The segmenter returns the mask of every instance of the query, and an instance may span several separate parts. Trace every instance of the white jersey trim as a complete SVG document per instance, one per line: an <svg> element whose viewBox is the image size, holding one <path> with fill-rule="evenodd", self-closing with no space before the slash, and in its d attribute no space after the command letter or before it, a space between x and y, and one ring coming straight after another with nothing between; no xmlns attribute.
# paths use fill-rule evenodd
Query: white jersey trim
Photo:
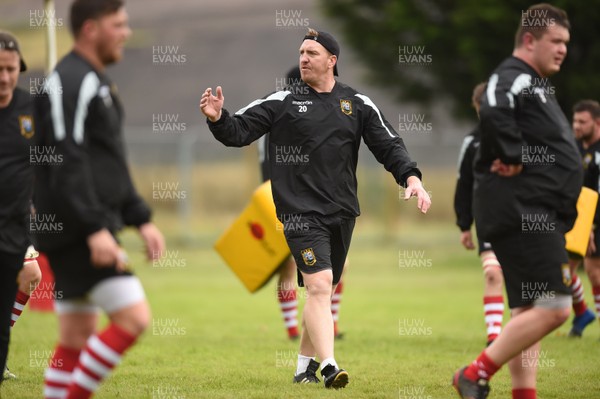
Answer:
<svg viewBox="0 0 600 399"><path fill-rule="evenodd" d="M463 161L467 149L471 143L474 139L474 136L470 135L469 135L464 138L459 154L458 163L458 176L460 179L460 167Z"/></svg>
<svg viewBox="0 0 600 399"><path fill-rule="evenodd" d="M374 110L378 116L380 121L382 125L390 136L390 137L394 138L398 137L393 135L385 124L382 117L380 112L376 105L374 104L370 98L364 95L360 94L357 93L356 96L361 99L362 99L364 103L374 109Z"/></svg>
<svg viewBox="0 0 600 399"><path fill-rule="evenodd" d="M44 90L47 94L50 101L51 109L51 115L55 138L58 142L64 140L66 136L66 132L64 115L62 93L62 85L60 77L58 73L54 70L46 81Z"/></svg>
<svg viewBox="0 0 600 399"><path fill-rule="evenodd" d="M87 116L89 104L97 94L100 86L100 82L98 77L95 72L91 71L86 74L81 84L74 120L73 133L74 141L78 144L82 144L84 137L84 124Z"/></svg>
<svg viewBox="0 0 600 399"><path fill-rule="evenodd" d="M279 91L274 93L263 99L259 99L254 101L245 107L239 110L234 114L236 115L240 115L244 114L247 110L255 106L263 103L263 102L275 100L282 101L290 94L292 94L288 91Z"/></svg>

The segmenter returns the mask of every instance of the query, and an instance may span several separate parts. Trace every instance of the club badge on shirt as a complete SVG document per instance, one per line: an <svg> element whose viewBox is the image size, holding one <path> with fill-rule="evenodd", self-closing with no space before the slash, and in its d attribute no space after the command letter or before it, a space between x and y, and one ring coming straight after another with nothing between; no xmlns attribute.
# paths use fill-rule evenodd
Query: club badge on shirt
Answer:
<svg viewBox="0 0 600 399"><path fill-rule="evenodd" d="M351 115L352 113L352 104L351 100L345 100L341 99L340 102L340 107L342 112L347 115Z"/></svg>
<svg viewBox="0 0 600 399"><path fill-rule="evenodd" d="M308 248L300 251L304 262L307 266L311 266L315 264L316 262L316 258L314 252L312 248Z"/></svg>
<svg viewBox="0 0 600 399"><path fill-rule="evenodd" d="M20 131L21 135L27 139L29 139L35 134L34 125L33 119L31 115L19 115L19 121Z"/></svg>

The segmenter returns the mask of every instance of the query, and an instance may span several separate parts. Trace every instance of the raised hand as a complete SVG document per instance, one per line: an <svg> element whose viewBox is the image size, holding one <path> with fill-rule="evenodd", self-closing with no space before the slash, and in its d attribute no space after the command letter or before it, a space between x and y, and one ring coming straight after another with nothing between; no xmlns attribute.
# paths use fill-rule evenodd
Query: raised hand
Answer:
<svg viewBox="0 0 600 399"><path fill-rule="evenodd" d="M217 86L216 91L216 96L212 95L212 88L207 88L203 94L200 101L199 107L202 112L210 121L215 122L220 119L224 101L224 98L221 86Z"/></svg>

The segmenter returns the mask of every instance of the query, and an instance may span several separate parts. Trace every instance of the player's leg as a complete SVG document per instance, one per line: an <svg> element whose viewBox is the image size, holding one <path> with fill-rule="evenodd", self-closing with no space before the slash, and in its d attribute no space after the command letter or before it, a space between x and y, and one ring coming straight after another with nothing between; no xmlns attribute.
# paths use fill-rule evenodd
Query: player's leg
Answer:
<svg viewBox="0 0 600 399"><path fill-rule="evenodd" d="M584 287L577 273L577 270L582 262L581 258L575 258L575 255L570 255L569 264L571 275L571 283L570 287L571 289L573 302L572 306L575 316L572 323L572 327L569 333L569 337L581 337L584 330L587 326L594 321L595 317L594 313L588 308L584 298Z"/></svg>
<svg viewBox="0 0 600 399"><path fill-rule="evenodd" d="M331 251L332 283L334 287L340 283L345 267L353 230L355 222L355 218L346 218L338 215L332 218L331 225ZM321 363L321 373L324 379L325 387L338 389L346 386L349 381L348 373L344 370L339 368L332 354L331 359L323 359Z"/></svg>
<svg viewBox="0 0 600 399"><path fill-rule="evenodd" d="M316 351L313 345L305 323L305 318L302 316L302 328L300 338L300 346L298 356L296 372L293 381L295 383L318 383L320 381L316 375L320 364L316 360Z"/></svg>
<svg viewBox="0 0 600 399"><path fill-rule="evenodd" d="M108 278L101 281L90 291L90 300L107 314L110 320L109 324L105 329L90 336L80 354L68 392L67 399L87 399L96 391L102 381L120 362L126 350L134 344L137 338L147 327L150 321L150 309L145 297L144 291L138 277L126 275Z"/></svg>
<svg viewBox="0 0 600 399"><path fill-rule="evenodd" d="M585 257L584 263L585 269L591 284L593 293L596 311L596 315L600 316L600 257L595 256L593 257Z"/></svg>
<svg viewBox="0 0 600 399"><path fill-rule="evenodd" d="M16 255L0 252L0 365L2 372L0 376L0 383L5 377L4 373L10 338L10 328L12 310L16 293L18 288L17 281L17 276L21 266L23 257L20 253Z"/></svg>
<svg viewBox="0 0 600 399"><path fill-rule="evenodd" d="M487 382L501 367L516 356L520 358L527 349L532 347L546 335L563 324L569 315L571 306L571 297L568 285L569 281L566 252L564 250L564 236L557 232L553 234L539 235L529 235L519 234L510 236L492 243L494 249L502 266L510 308L514 311L513 316L497 339L479 355L475 361L455 374L453 384L462 397L470 397L485 398L489 389ZM535 390L535 374L531 368L518 370L515 366L514 383L514 399L529 398Z"/></svg>
<svg viewBox="0 0 600 399"><path fill-rule="evenodd" d="M296 265L293 256L289 256L279 268L278 271L279 277L277 285L277 296L286 329L287 329L288 337L293 340L297 339L299 337L298 326L298 305L296 283Z"/></svg>
<svg viewBox="0 0 600 399"><path fill-rule="evenodd" d="M341 339L344 334L339 332L338 324L339 320L339 315L344 287L344 276L349 265L349 260L346 258L343 269L342 277L339 282L334 288L334 289L331 301L331 310L334 323L334 335L335 339Z"/></svg>
<svg viewBox="0 0 600 399"><path fill-rule="evenodd" d="M10 323L10 327L12 328L21 315L30 297L31 293L35 290L41 279L41 272L36 260L37 254L33 249L33 253L28 249L23 266L19 273L17 278L18 288L14 301ZM16 375L9 371L8 365L6 365L4 369L5 378L16 378Z"/></svg>
<svg viewBox="0 0 600 399"><path fill-rule="evenodd" d="M310 332L311 325L309 321L316 317L314 308L318 308L320 296L324 296L317 289L317 282L313 283L312 279L308 278L312 284L308 285L308 281L304 280L304 275L309 276L315 274L329 274L330 285L325 284L326 306L332 329L333 323L330 308L330 297L332 289L331 283L332 277L330 255L330 234L327 228L318 220L313 217L302 215L308 225L308 230L301 231L289 229L284 230L289 248L297 266L297 272L298 286L306 288L306 298L302 318L302 327L297 368L293 382L319 382L311 368L318 364L313 360L319 352L315 341L319 338L317 332Z"/></svg>
<svg viewBox="0 0 600 399"><path fill-rule="evenodd" d="M55 309L58 316L59 330L59 341L45 371L44 378L44 399L61 399L66 398L73 379L73 374L79 360L80 354L90 336L94 333L97 325L99 309L86 300L79 299L55 300Z"/></svg>
<svg viewBox="0 0 600 399"><path fill-rule="evenodd" d="M541 343L538 341L528 348L522 351L520 355L513 357L508 363L511 376L512 388L512 397L520 399L536 398L536 382L538 366L538 360L540 356ZM522 309L514 309L511 316L517 316Z"/></svg>
<svg viewBox="0 0 600 399"><path fill-rule="evenodd" d="M487 345L491 344L497 337L500 333L502 328L504 308L503 285L503 281L502 270L495 254L488 243L483 243L480 247L480 256L482 263L484 278L484 294L483 298L484 308L484 317L487 333Z"/></svg>
<svg viewBox="0 0 600 399"><path fill-rule="evenodd" d="M570 312L570 296L560 295L552 306L557 305L556 309L535 306L529 309L518 310L516 315L506 324L503 331L493 343L481 353L477 359L455 376L454 384L458 386L460 378L464 383L464 378L470 380L472 384L484 385L502 366L512 360L510 367L513 384L513 388L530 391L535 389L535 372L537 356L537 352L531 352L531 347L535 351L538 341L561 325L568 319ZM523 357L533 360L525 367L520 367ZM514 399L519 399L521 396L513 396Z"/></svg>
<svg viewBox="0 0 600 399"><path fill-rule="evenodd" d="M331 302L333 274L331 270L323 270L312 274L302 273L304 282L307 292L307 296L303 311L303 327L307 333L315 353L321 361L329 360L334 358L333 329L333 320L330 308ZM302 343L306 343L304 339Z"/></svg>
<svg viewBox="0 0 600 399"><path fill-rule="evenodd" d="M11 326L12 328L20 316L30 298L31 294L35 289L41 280L42 276L39 265L35 259L26 258L23 264L23 267L20 271L17 279L18 283L18 290L13 307L13 312L11 320Z"/></svg>

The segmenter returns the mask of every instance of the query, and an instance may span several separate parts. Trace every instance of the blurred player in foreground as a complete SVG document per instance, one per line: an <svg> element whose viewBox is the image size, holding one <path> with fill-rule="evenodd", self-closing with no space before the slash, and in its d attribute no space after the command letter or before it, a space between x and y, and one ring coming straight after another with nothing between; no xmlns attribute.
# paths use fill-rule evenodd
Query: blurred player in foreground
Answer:
<svg viewBox="0 0 600 399"><path fill-rule="evenodd" d="M36 131L33 121L33 103L28 93L17 86L20 73L27 69L16 37L7 32L0 32L0 264L0 367L3 372L0 376L0 383L3 379L16 378L6 367L8 348L11 329L19 317L31 294L41 279L40 269L35 260L36 252L30 245L30 239L28 235L28 221L30 213L30 204L33 188L33 170L30 160L30 146Z"/></svg>
<svg viewBox="0 0 600 399"><path fill-rule="evenodd" d="M558 104L548 77L559 71L567 52L570 25L565 11L547 4L537 4L521 14L521 23L516 35L514 53L501 63L490 76L480 111L482 138L475 164L474 216L480 238L490 242L502 267L512 317L496 340L469 365L456 372L452 383L462 398L486 399L489 392L488 382L501 366L508 363L512 381L512 399L536 399L536 375L541 339L564 323L570 315L571 305L570 275L564 234L571 229L577 216L576 203L581 190L583 175L579 153L569 123Z"/></svg>
<svg viewBox="0 0 600 399"><path fill-rule="evenodd" d="M454 200L454 207L457 218L457 224L461 231L460 242L468 250L475 249L471 227L473 223L472 207L474 178L473 173L473 161L481 140L480 124L464 139L459 156L459 171ZM487 345L489 345L496 339L502 328L504 308L503 287L503 279L501 266L489 242L479 240L479 255L481 259L485 281L483 302L484 306L484 316L487 332ZM487 82L482 82L475 86L472 97L472 104L479 116L481 97L485 90Z"/></svg>
<svg viewBox="0 0 600 399"><path fill-rule="evenodd" d="M129 272L127 258L114 236L124 225L137 227L146 247L148 258L157 260L164 251L164 239L150 219L151 211L135 191L127 166L122 132L123 110L115 88L105 73L105 67L122 59L124 43L131 34L127 13L121 0L76 0L71 5L70 22L74 40L74 49L62 59L47 79L43 95L35 107L39 131L38 146L55 150L63 158L56 164L45 164L36 168L35 204L38 215L52 215L62 228L60 232L40 236L39 249L46 253L55 276L57 297L55 307L59 320L59 341L45 374L44 398L80 399L91 397L103 380L120 361L125 352L146 328L150 320L150 310L140 280ZM96 332L99 309L107 314L109 323L106 329Z"/></svg>

